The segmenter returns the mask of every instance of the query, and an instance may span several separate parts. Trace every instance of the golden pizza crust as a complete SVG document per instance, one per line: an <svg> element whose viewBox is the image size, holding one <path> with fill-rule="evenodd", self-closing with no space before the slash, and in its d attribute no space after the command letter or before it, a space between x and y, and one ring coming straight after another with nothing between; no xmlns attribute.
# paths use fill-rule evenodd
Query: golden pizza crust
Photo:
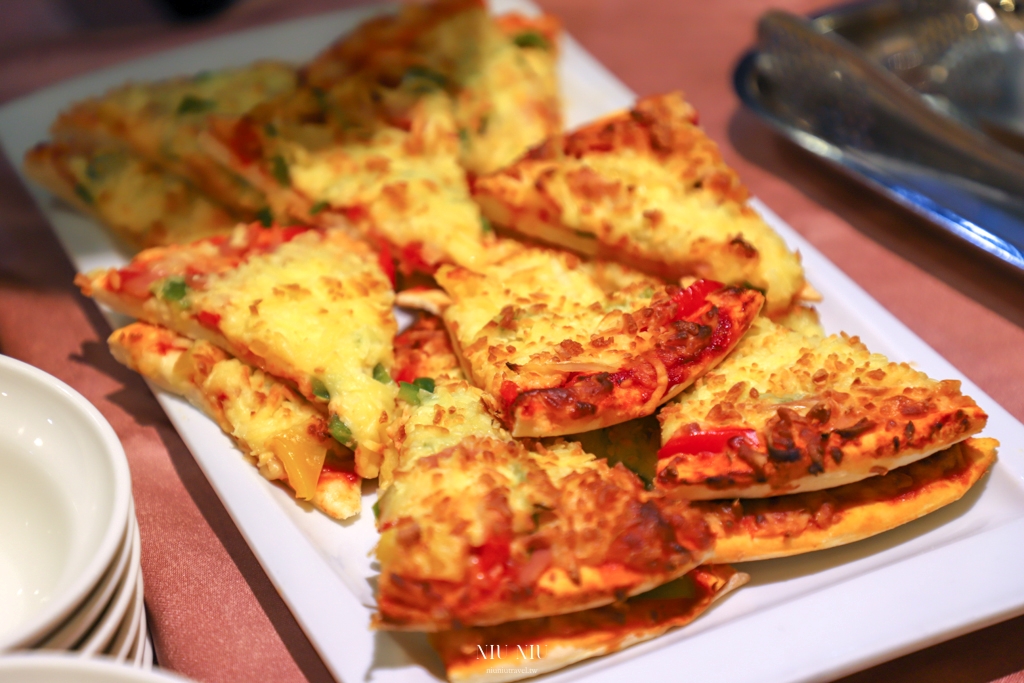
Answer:
<svg viewBox="0 0 1024 683"><path fill-rule="evenodd" d="M327 420L316 409L284 385L261 371L245 365L208 342L193 341L164 328L144 323L134 323L114 332L107 342L115 358L167 391L180 395L215 420L257 467L265 479L285 481L297 495L335 519L345 519L359 513L361 505L361 479L355 474L352 453L330 437Z"/></svg>
<svg viewBox="0 0 1024 683"><path fill-rule="evenodd" d="M647 594L635 596L622 603L571 614L508 623L490 627L453 630L430 634L430 641L443 661L449 680L455 683L499 683L527 678L560 669L582 660L615 652L659 636L672 629L686 625L703 613L712 603L748 581L749 577L725 565L704 565L693 570L686 575Z"/></svg>
<svg viewBox="0 0 1024 683"><path fill-rule="evenodd" d="M851 543L892 529L921 517L958 500L985 474L995 461L997 441L985 438L969 438L964 441L922 460L884 475L833 489L757 500L711 501L695 503L696 507L706 511L717 538L711 562L741 562L789 556Z"/></svg>

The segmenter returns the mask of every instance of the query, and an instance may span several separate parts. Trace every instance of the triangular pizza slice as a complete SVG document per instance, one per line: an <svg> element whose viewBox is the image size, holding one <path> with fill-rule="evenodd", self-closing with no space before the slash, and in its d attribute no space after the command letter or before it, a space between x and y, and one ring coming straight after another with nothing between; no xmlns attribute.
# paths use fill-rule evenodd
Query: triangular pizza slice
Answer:
<svg viewBox="0 0 1024 683"><path fill-rule="evenodd" d="M904 363L890 363L884 356L871 353L858 338L843 334L811 339L763 318L757 320L730 356L660 413L663 443L658 463L657 484L690 499L751 498L831 488L881 474L912 463L981 431L988 418L972 399L962 394L958 380L935 381Z"/></svg>
<svg viewBox="0 0 1024 683"><path fill-rule="evenodd" d="M370 248L340 231L321 231L302 228L264 228L256 224L237 228L230 236L209 238L185 245L151 249L139 253L126 267L102 270L75 278L84 293L111 307L144 321L162 325L191 338L211 341L246 363L291 383L305 398L328 413L330 432L340 443L355 449L357 473L366 478L376 477L382 455L384 430L393 409L396 387L385 379L393 357L392 343L396 328L391 285Z"/></svg>
<svg viewBox="0 0 1024 683"><path fill-rule="evenodd" d="M697 112L677 93L641 98L631 110L617 113L583 126L571 134L552 138L506 169L474 180L473 194L492 223L588 256L620 261L668 280L691 276L758 288L767 294L766 313L775 317L807 294L800 259L747 203L748 194L733 170L725 165L717 146L697 125Z"/></svg>
<svg viewBox="0 0 1024 683"><path fill-rule="evenodd" d="M571 254L540 248L516 247L478 271L450 266L441 267L435 278L452 300L443 315L467 375L497 401L503 422L516 437L542 437L582 432L650 414L723 359L736 344L761 309L763 298L756 290L728 287L709 281L699 281L685 289L675 286L652 286L640 280L610 295Z"/></svg>
<svg viewBox="0 0 1024 683"><path fill-rule="evenodd" d="M212 118L242 116L259 104L293 90L297 82L296 69L289 65L272 62L261 62L239 68L202 72L193 76L148 83L131 83L112 90L104 95L79 102L60 115L50 130L55 141L76 146L121 146L193 183L220 203L239 211L250 220L267 207L265 197L242 178L228 170L203 151L199 143Z"/></svg>
<svg viewBox="0 0 1024 683"><path fill-rule="evenodd" d="M461 625L483 625L583 610L639 593L679 577L701 562L711 542L702 518L683 501L671 500L646 490L642 481L623 467L610 467L573 444L557 443L548 447L514 440L492 416L493 405L487 395L456 376L454 355L438 366L439 377L419 377L400 386L397 417L391 428L395 461L378 502L380 539L377 549L381 570L378 586L377 628L434 631ZM438 326L417 329L418 340L399 341L394 372L398 377L424 372L423 349L443 353Z"/></svg>
<svg viewBox="0 0 1024 683"><path fill-rule="evenodd" d="M361 505L361 478L355 473L353 453L331 437L328 418L281 382L261 371L244 364L209 342L191 340L165 328L145 323L134 323L114 332L107 342L116 359L165 390L184 397L216 421L254 463L266 480L286 482L297 498L305 500L335 519L345 519L359 513Z"/></svg>
<svg viewBox="0 0 1024 683"><path fill-rule="evenodd" d="M702 565L674 581L620 603L577 613L512 622L489 627L459 629L430 634L429 638L444 664L448 679L454 683L501 683L518 680L557 670L583 660L612 653L651 639L692 622L718 600L748 581L749 576L726 565Z"/></svg>
<svg viewBox="0 0 1024 683"><path fill-rule="evenodd" d="M26 154L24 168L28 176L80 210L95 217L134 250L191 241L207 236L228 233L239 222L233 213L209 199L188 182L165 171L135 154L121 148L78 149L59 143L40 143Z"/></svg>

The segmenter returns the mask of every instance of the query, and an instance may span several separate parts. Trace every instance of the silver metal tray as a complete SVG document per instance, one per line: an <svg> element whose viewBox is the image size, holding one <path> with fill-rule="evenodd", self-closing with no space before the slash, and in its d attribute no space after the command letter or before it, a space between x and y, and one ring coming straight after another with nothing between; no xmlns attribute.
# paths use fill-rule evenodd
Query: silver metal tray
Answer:
<svg viewBox="0 0 1024 683"><path fill-rule="evenodd" d="M806 19L778 11L767 12L758 23L758 46L743 57L734 74L734 86L742 101L790 140L971 245L1024 272L1024 114L1024 16L1012 0L992 4L979 0L871 0L838 7Z"/></svg>

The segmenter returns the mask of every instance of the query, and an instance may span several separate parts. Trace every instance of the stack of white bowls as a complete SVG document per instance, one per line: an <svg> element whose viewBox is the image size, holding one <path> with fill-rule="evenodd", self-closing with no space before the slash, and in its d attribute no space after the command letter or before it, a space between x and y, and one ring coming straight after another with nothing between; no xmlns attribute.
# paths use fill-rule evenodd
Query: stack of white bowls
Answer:
<svg viewBox="0 0 1024 683"><path fill-rule="evenodd" d="M153 656L146 624L140 563L140 540L131 494L130 476L124 451L115 433L96 408L66 384L29 365L0 355L0 655L21 650L61 650L87 657L98 655L141 668L152 668Z"/></svg>

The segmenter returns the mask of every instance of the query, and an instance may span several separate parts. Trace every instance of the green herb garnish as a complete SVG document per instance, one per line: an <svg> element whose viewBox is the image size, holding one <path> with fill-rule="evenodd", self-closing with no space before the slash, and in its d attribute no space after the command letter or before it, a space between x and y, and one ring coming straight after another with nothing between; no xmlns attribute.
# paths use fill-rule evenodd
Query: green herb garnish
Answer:
<svg viewBox="0 0 1024 683"><path fill-rule="evenodd" d="M374 366L372 373L375 380L381 383L386 384L391 383L392 379L386 368L380 362Z"/></svg>
<svg viewBox="0 0 1024 683"><path fill-rule="evenodd" d="M160 289L160 297L168 301L181 301L186 295L188 290L188 286L182 276L170 276L164 280L164 282Z"/></svg>
<svg viewBox="0 0 1024 683"><path fill-rule="evenodd" d="M330 401L330 394L326 386L320 379L313 377L311 380L311 388L313 393L316 397L326 401Z"/></svg>
<svg viewBox="0 0 1024 683"><path fill-rule="evenodd" d="M278 133L276 126L273 122L266 122L263 127L265 134L271 137L276 137Z"/></svg>
<svg viewBox="0 0 1024 683"><path fill-rule="evenodd" d="M309 211L309 215L315 215L326 209L329 205L327 201L322 200L318 201L312 205Z"/></svg>
<svg viewBox="0 0 1024 683"><path fill-rule="evenodd" d="M433 393L435 388L435 383L434 379L427 377L421 377L413 380L413 385L421 389L430 393Z"/></svg>
<svg viewBox="0 0 1024 683"><path fill-rule="evenodd" d="M484 234L489 234L494 232L493 226L490 220L484 216L481 216L480 220L481 222L481 229Z"/></svg>
<svg viewBox="0 0 1024 683"><path fill-rule="evenodd" d="M407 68L403 75L403 81L421 80L430 82L434 86L442 88L446 86L447 82L447 78L442 74L428 67L419 65L414 65Z"/></svg>
<svg viewBox="0 0 1024 683"><path fill-rule="evenodd" d="M380 501L378 500L373 504L372 508L375 520L375 521L379 520L380 516Z"/></svg>
<svg viewBox="0 0 1024 683"><path fill-rule="evenodd" d="M75 193L81 200L90 205L94 205L94 199L91 193L84 185L80 184L76 184L74 189Z"/></svg>
<svg viewBox="0 0 1024 683"><path fill-rule="evenodd" d="M216 106L215 101L201 98L191 95L185 95L180 102L176 111L177 115L203 113L213 110Z"/></svg>
<svg viewBox="0 0 1024 683"><path fill-rule="evenodd" d="M256 216L263 227L269 228L273 223L273 215L269 207L265 207L256 212Z"/></svg>
<svg viewBox="0 0 1024 683"><path fill-rule="evenodd" d="M291 185L291 181L288 166L284 159L281 155L275 155L272 159L272 174L279 184L283 187L288 187Z"/></svg>
<svg viewBox="0 0 1024 683"><path fill-rule="evenodd" d="M346 447L353 448L356 446L351 429L336 415L331 415L328 425L328 429L332 437L337 441Z"/></svg>
<svg viewBox="0 0 1024 683"><path fill-rule="evenodd" d="M514 42L518 47L525 48L537 48L546 50L550 48L550 42L542 35L535 31L529 30L518 34L513 38Z"/></svg>

